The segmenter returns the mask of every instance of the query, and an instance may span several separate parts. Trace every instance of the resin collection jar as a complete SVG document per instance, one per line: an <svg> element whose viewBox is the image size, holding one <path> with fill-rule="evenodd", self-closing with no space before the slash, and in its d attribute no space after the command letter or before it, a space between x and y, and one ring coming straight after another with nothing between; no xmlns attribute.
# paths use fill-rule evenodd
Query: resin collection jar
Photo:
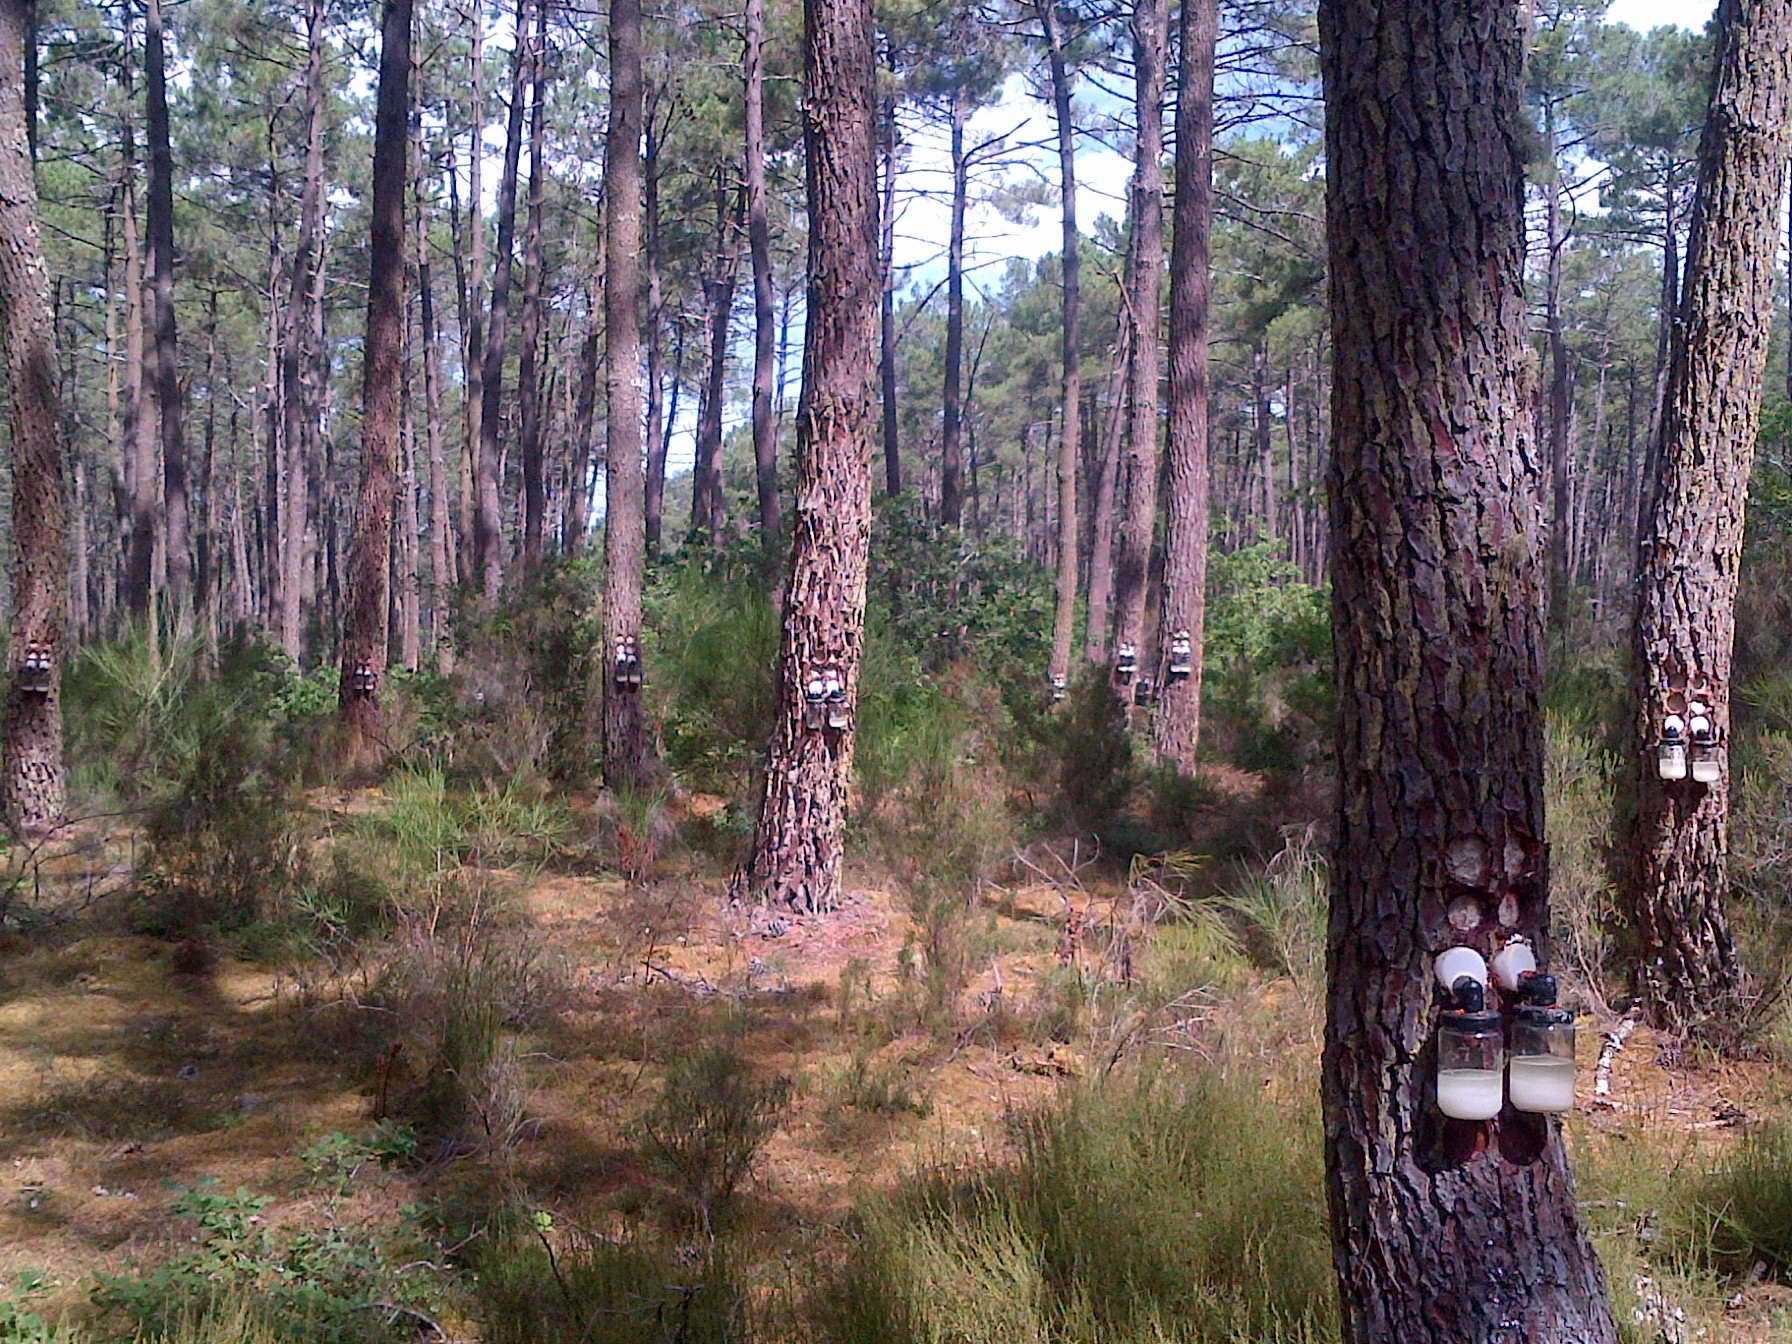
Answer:
<svg viewBox="0 0 1792 1344"><path fill-rule="evenodd" d="M1457 981L1451 992L1457 1006L1443 1014L1438 1039L1437 1103L1444 1115L1461 1120L1491 1120L1502 1109L1505 1023L1500 1014L1485 1007L1485 986L1465 976Z"/></svg>

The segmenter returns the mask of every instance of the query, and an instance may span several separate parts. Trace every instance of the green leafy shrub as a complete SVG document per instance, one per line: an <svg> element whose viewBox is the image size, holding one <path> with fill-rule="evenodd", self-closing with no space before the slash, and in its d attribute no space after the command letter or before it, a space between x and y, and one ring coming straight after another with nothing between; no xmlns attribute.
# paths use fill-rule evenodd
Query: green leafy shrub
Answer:
<svg viewBox="0 0 1792 1344"><path fill-rule="evenodd" d="M382 1344L415 1338L419 1312L429 1300L429 1283L418 1264L394 1269L377 1241L360 1230L330 1225L320 1230L271 1230L260 1217L270 1200L240 1188L233 1193L204 1184L178 1188L170 1211L195 1225L193 1244L167 1261L137 1268L129 1274L101 1275L91 1297L106 1316L150 1338L209 1339L197 1329L208 1316L227 1320L244 1302L253 1302L255 1314L284 1341L294 1344Z"/></svg>

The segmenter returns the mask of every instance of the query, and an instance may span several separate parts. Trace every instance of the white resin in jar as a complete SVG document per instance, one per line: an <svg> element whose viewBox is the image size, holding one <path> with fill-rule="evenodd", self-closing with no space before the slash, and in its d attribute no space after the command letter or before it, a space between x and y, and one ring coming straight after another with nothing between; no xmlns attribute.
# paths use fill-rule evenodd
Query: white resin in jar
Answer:
<svg viewBox="0 0 1792 1344"><path fill-rule="evenodd" d="M1535 1113L1560 1113L1573 1109L1575 1097L1576 1067L1574 1059L1551 1055L1515 1055L1510 1059L1508 1079L1512 1104L1519 1110Z"/></svg>
<svg viewBox="0 0 1792 1344"><path fill-rule="evenodd" d="M1502 1073L1488 1069L1443 1069L1437 1074L1437 1095L1439 1108L1446 1116L1466 1120L1486 1120L1498 1115L1503 1104Z"/></svg>

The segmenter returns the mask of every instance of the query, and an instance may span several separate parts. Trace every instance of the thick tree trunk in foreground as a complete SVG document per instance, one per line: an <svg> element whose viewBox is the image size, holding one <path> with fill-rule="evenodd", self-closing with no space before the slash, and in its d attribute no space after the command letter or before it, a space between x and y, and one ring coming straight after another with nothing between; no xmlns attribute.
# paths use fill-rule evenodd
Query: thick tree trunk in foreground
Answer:
<svg viewBox="0 0 1792 1344"><path fill-rule="evenodd" d="M153 386L159 419L163 474L163 526L167 571L167 590L182 630L189 628L193 604L187 467L182 425L183 405L178 369L178 345L173 293L174 256L172 162L166 88L164 38L159 0L147 0L145 30L146 123L150 158L146 220L153 302Z"/></svg>
<svg viewBox="0 0 1792 1344"><path fill-rule="evenodd" d="M1162 699L1154 725L1156 751L1185 776L1194 771L1199 734L1209 517L1208 410L1208 324L1211 234L1214 51L1218 24L1217 0L1182 0L1176 136L1174 219L1170 283L1168 478L1166 557L1157 672ZM1186 675L1167 676L1172 652L1187 637Z"/></svg>
<svg viewBox="0 0 1792 1344"><path fill-rule="evenodd" d="M1059 450L1057 464L1058 510L1058 546L1053 641L1048 670L1053 687L1067 683L1074 639L1078 568L1077 476L1081 451L1080 284L1080 238L1076 215L1075 136L1071 102L1071 84L1055 0L1038 0L1036 8L1045 36L1058 147L1061 194L1062 317Z"/></svg>
<svg viewBox="0 0 1792 1344"><path fill-rule="evenodd" d="M13 480L12 525L16 539L5 720L3 803L6 823L28 838L40 837L63 818L65 798L60 687L67 604L63 465L48 284L37 219L38 202L20 77L29 27L24 0L0 1L0 341L4 341L11 398L10 430ZM28 690L22 673L28 649L47 658L47 680Z"/></svg>
<svg viewBox="0 0 1792 1344"><path fill-rule="evenodd" d="M870 468L877 432L878 311L882 279L877 262L876 101L870 0L805 0L805 122L807 191L810 226L804 384L798 416L794 538L778 675L778 719L770 742L762 806L749 857L735 888L804 912L831 909L839 900L841 854L855 728L870 523ZM845 728L806 727L804 684L820 668L838 669L849 710Z"/></svg>
<svg viewBox="0 0 1792 1344"><path fill-rule="evenodd" d="M1612 1344L1616 1336L1598 1262L1582 1227L1556 1121L1510 1109L1486 1124L1446 1120L1434 1106L1437 1012L1432 959L1456 943L1491 953L1513 932L1539 939L1548 927L1548 855L1544 838L1541 683L1543 568L1521 275L1523 192L1520 95L1525 32L1522 0L1321 0L1320 23L1327 120L1330 305L1335 366L1331 496L1338 703L1338 829L1332 876L1323 1095L1332 1232L1346 1344Z"/></svg>
<svg viewBox="0 0 1792 1344"><path fill-rule="evenodd" d="M613 790L644 784L650 772L649 744L640 688L619 685L612 666L617 645L640 637L644 548L640 308L642 49L640 0L613 0L610 11L609 51L611 71L610 112L605 159L606 281L604 291L606 330L606 510L603 633L604 781Z"/></svg>
<svg viewBox="0 0 1792 1344"><path fill-rule="evenodd" d="M404 311L404 209L412 15L412 0L384 0L372 176L369 291L363 365L362 475L348 562L348 601L341 648L338 713L346 731L345 754L351 765L366 765L381 750L382 721L380 701L387 659L386 614L395 481L399 453Z"/></svg>
<svg viewBox="0 0 1792 1344"><path fill-rule="evenodd" d="M1148 582L1156 530L1159 464L1158 393L1160 357L1159 313L1163 255L1163 114L1169 17L1168 0L1136 0L1132 17L1136 85L1135 96L1138 138L1133 188L1130 303L1134 321L1132 354L1129 367L1130 411L1126 453L1127 475L1126 505L1115 577L1115 646L1130 645L1137 649L1141 669L1146 665L1143 637ZM1131 684L1116 681L1116 690L1131 707Z"/></svg>
<svg viewBox="0 0 1792 1344"><path fill-rule="evenodd" d="M1721 740L1730 722L1734 614L1745 512L1772 319L1775 249L1792 121L1792 5L1783 0L1723 0L1717 11L1717 75L1702 143L1681 300L1663 402L1658 474L1639 552L1639 599L1635 629L1638 795L1629 904L1639 947L1638 985L1660 1025L1718 1032L1734 1024L1742 974L1726 922L1729 772L1713 784L1660 781L1651 751L1668 713L1687 714L1687 702L1704 700Z"/></svg>
<svg viewBox="0 0 1792 1344"><path fill-rule="evenodd" d="M745 54L745 179L748 241L753 283L755 328L752 391L752 426L760 529L766 576L775 578L782 556L782 520L777 478L778 448L773 404L776 330L765 165L764 88L765 0L747 0Z"/></svg>

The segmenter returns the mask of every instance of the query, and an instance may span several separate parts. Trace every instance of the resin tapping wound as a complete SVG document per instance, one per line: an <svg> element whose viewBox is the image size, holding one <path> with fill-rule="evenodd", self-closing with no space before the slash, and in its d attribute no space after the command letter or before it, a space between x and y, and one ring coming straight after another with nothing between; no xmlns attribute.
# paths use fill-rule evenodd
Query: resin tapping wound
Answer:
<svg viewBox="0 0 1792 1344"><path fill-rule="evenodd" d="M1447 845L1445 856L1447 872L1451 880L1460 886L1485 887L1489 877L1489 846L1482 838L1472 836L1455 838ZM1451 917L1454 923L1454 906Z"/></svg>
<svg viewBox="0 0 1792 1344"><path fill-rule="evenodd" d="M1465 895L1454 898L1450 904L1447 917L1452 927L1465 932L1478 928L1483 921L1483 912L1480 900L1474 896Z"/></svg>

